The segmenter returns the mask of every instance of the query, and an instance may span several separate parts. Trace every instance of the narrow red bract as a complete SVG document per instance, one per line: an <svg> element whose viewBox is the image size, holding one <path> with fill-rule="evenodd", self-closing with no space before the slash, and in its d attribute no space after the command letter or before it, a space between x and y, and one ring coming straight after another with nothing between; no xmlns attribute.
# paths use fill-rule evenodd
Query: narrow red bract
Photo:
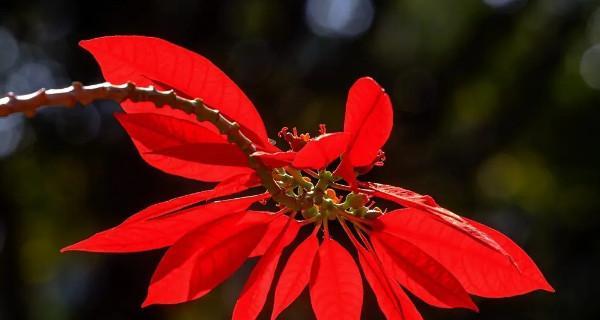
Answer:
<svg viewBox="0 0 600 320"><path fill-rule="evenodd" d="M299 229L298 223L294 219L289 219L284 227L271 244L265 253L260 259L254 268L242 291L234 309L232 319L254 319L258 316L265 304L278 263L283 250L286 245L286 234L292 235L290 237L295 237Z"/></svg>
<svg viewBox="0 0 600 320"><path fill-rule="evenodd" d="M361 313L363 294L362 282L360 273L351 255L336 241L332 239L325 238L318 251L317 257L313 263L310 284L310 291L311 303L315 312L317 319L359 319Z"/></svg>
<svg viewBox="0 0 600 320"><path fill-rule="evenodd" d="M391 234L383 233L373 233L370 239L384 268L391 277L416 296L431 305L442 308L468 308L477 311L477 308L467 292L453 275L434 259L411 243Z"/></svg>
<svg viewBox="0 0 600 320"><path fill-rule="evenodd" d="M243 213L223 218L208 226L196 228L177 241L167 252L159 264L152 278L147 297L143 305L180 303L201 297L209 292L239 268L262 237L270 219L248 223L240 223Z"/></svg>
<svg viewBox="0 0 600 320"><path fill-rule="evenodd" d="M385 316L389 319L395 319L418 320L422 318L414 305L398 285L395 284L391 274L387 271L382 263L373 252L369 252L359 246L358 251L358 256L360 264L366 279L375 294L379 305Z"/></svg>
<svg viewBox="0 0 600 320"><path fill-rule="evenodd" d="M275 291L273 312L271 319L277 318L282 311L294 302L308 284L309 283L313 262L319 246L318 240L313 233L296 248L289 258L287 263L281 274Z"/></svg>
<svg viewBox="0 0 600 320"><path fill-rule="evenodd" d="M498 231L458 215L440 206L432 197L391 185L360 181L360 175L384 163L385 155L382 149L390 135L393 122L393 111L390 98L376 81L368 77L358 79L349 90L343 132L328 132L324 124L315 137L285 127L277 135L290 145L288 151L272 145L258 113L246 95L221 71L204 57L160 39L136 36L118 36L93 39L81 43L97 60L107 81L116 82L132 81L139 85L154 85L161 89L174 89L181 97L197 98L238 124L242 134L252 141L255 148L247 155L209 122L199 122L194 116L166 107L158 108L147 102L122 102L124 112L116 116L131 138L141 157L149 164L164 172L195 180L219 183L213 189L187 195L153 205L132 216L116 227L98 233L62 250L123 253L168 248L152 277L143 306L186 302L206 295L233 274L248 258L257 257L258 261L243 288L232 314L233 319L255 319L261 314L274 281L275 285L271 319L279 318L308 285L312 307L317 319L360 319L364 294L360 269L387 319L420 320L421 316L404 290L434 307L478 310L470 295L494 298L513 296L537 290L553 291L532 259L517 245ZM329 231L332 223L338 223L352 244L354 256L335 239L338 235ZM245 197L231 196L261 185L271 186L266 193L257 192ZM294 241L304 226L314 226L311 234L296 246ZM373 205L379 199L389 200L399 207L388 211ZM276 271L288 245L291 253L278 277ZM271 200L278 208L277 213L251 207L264 205ZM328 168L338 159L340 164L333 171Z"/></svg>

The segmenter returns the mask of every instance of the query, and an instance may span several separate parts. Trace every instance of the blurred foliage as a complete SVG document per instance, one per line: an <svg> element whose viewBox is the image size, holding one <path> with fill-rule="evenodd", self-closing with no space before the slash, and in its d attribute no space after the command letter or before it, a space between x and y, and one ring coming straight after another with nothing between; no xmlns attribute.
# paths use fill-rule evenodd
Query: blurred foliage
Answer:
<svg viewBox="0 0 600 320"><path fill-rule="evenodd" d="M592 319L600 310L594 298L599 295L600 246L598 213L600 188L598 119L600 108L600 2L592 0L414 0L394 1L344 0L274 1L103 1L38 1L0 1L0 91L26 93L42 87L66 86L72 79L92 83L102 79L91 57L76 46L78 40L109 34L142 34L162 37L205 55L226 71L256 103L273 137L280 127L297 125L300 130L316 132L320 123L327 123L331 131L341 129L346 91L357 76L372 75L389 91L395 106L395 130L387 146L387 164L367 177L433 195L444 206L504 231L528 251L557 290L557 294L536 293L509 299L481 299L479 315L460 310L437 310L417 302L426 319ZM31 121L18 116L0 121L0 319L227 319L252 263L245 266L235 277L201 300L183 305L139 309L147 283L162 252L108 256L58 253L59 248L113 225L147 205L208 187L202 184L165 175L144 164L112 117L118 105L100 102L87 109L47 110ZM311 318L307 293L283 316L286 320ZM366 319L380 318L374 298L367 292L364 314Z"/></svg>

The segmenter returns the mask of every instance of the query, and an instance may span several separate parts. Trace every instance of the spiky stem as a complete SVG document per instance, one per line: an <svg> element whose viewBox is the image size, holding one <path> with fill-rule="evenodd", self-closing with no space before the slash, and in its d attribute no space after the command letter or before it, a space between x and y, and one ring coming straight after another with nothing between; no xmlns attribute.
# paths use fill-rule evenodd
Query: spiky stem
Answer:
<svg viewBox="0 0 600 320"><path fill-rule="evenodd" d="M200 99L191 100L178 96L173 90L163 91L158 90L152 86L144 87L139 87L130 82L120 85L114 85L107 82L88 86L84 86L79 82L73 82L71 86L60 89L42 89L30 94L17 96L9 92L6 97L0 98L0 118L15 113L22 113L29 117L33 117L39 108L46 106L51 107L62 106L73 107L78 103L86 105L98 100L111 100L119 103L125 100L136 102L152 102L157 107L169 106L174 109L180 110L188 114L194 114L199 121L207 121L216 126L221 133L227 136L228 140L236 145L248 156L249 164L257 173L261 180L263 185L271 195L274 200L292 210L301 210L301 205L298 200L285 194L272 178L271 170L266 167L257 159L251 156L257 150L255 144L241 132L239 124L226 118L216 109L209 107Z"/></svg>

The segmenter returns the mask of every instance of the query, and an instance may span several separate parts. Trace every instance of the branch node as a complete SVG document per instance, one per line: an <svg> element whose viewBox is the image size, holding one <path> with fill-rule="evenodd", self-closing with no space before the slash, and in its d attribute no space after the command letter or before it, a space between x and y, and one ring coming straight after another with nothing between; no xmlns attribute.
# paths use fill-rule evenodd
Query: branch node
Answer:
<svg viewBox="0 0 600 320"><path fill-rule="evenodd" d="M134 91L136 87L136 85L131 81L127 81L125 84L125 89L130 93Z"/></svg>

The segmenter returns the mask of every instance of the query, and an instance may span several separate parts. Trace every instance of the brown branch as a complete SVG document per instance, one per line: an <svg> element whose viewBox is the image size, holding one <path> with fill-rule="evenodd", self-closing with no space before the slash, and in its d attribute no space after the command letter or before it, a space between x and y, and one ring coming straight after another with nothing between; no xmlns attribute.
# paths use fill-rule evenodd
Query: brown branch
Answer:
<svg viewBox="0 0 600 320"><path fill-rule="evenodd" d="M248 156L249 164L258 174L264 186L272 196L273 199L286 207L295 210L301 210L301 204L293 197L287 196L272 179L271 170L266 167L257 159L251 156L256 150L255 144L241 132L239 124L229 120L217 110L204 104L201 99L188 99L178 96L173 90L163 91L157 90L153 86L139 87L130 82L120 85L114 85L107 82L88 86L84 86L78 82L73 82L71 86L60 89L42 89L30 94L17 96L9 92L6 97L0 98L0 118L15 113L22 113L29 117L34 116L39 108L44 106L51 107L62 106L73 107L78 103L85 105L97 100L111 100L117 102L128 100L135 102L152 102L157 107L169 106L174 109L180 110L188 114L194 114L199 121L207 121L216 126L221 133L227 136L228 140L236 145Z"/></svg>

